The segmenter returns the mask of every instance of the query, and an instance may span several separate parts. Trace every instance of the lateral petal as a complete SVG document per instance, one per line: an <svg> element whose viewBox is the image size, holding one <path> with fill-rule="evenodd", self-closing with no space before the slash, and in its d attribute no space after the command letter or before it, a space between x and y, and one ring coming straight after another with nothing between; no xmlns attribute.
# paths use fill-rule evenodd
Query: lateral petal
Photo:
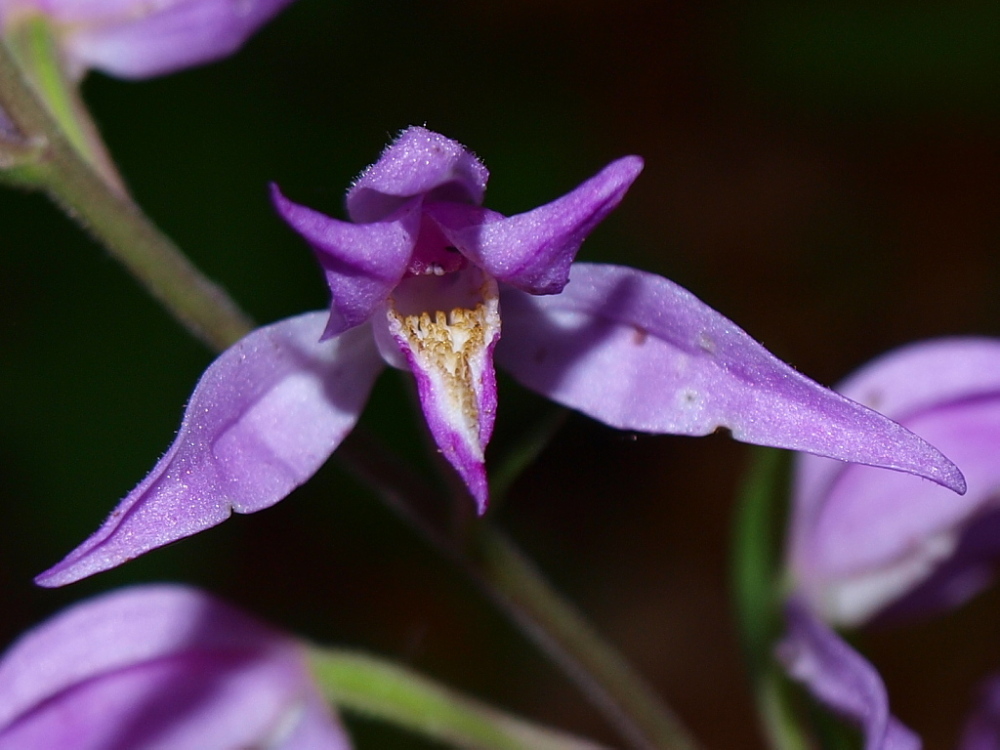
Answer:
<svg viewBox="0 0 1000 750"><path fill-rule="evenodd" d="M674 283L657 276L626 267L574 263L566 290L558 296L536 297L508 288L501 294L505 336L497 349L497 361L524 385L617 428L657 433L704 435L724 427L741 441L814 453L838 459L894 469L922 476L962 493L966 486L960 471L934 447L888 418L826 389L784 364L729 320Z"/></svg>
<svg viewBox="0 0 1000 750"><path fill-rule="evenodd" d="M888 697L884 682L874 667L810 612L802 603L793 599L786 606L787 635L777 648L777 655L791 677L804 684L817 699L840 715L858 725L863 732L865 750L919 750L921 743L918 737L890 714Z"/></svg>
<svg viewBox="0 0 1000 750"><path fill-rule="evenodd" d="M528 212L508 217L486 209L449 203L428 203L424 210L438 222L445 234L462 253L491 276L514 287L533 294L558 294L568 282L570 265L585 238L620 202L643 168L643 160L635 155L617 160L564 196Z"/></svg>
<svg viewBox="0 0 1000 750"><path fill-rule="evenodd" d="M279 213L312 247L325 275L331 294L330 318L322 337L329 338L366 321L385 300L404 275L419 232L420 215L417 203L398 211L393 220L367 224L356 224L337 220L286 199L276 185L272 185L272 198Z"/></svg>
<svg viewBox="0 0 1000 750"><path fill-rule="evenodd" d="M368 326L353 329L332 340L318 343L325 313L313 312L257 329L221 355L205 372L193 393L174 443L145 479L117 507L102 527L60 563L36 578L42 586L60 586L116 566L150 550L221 523L233 512L250 513L273 505L314 474L354 426L382 364Z"/></svg>

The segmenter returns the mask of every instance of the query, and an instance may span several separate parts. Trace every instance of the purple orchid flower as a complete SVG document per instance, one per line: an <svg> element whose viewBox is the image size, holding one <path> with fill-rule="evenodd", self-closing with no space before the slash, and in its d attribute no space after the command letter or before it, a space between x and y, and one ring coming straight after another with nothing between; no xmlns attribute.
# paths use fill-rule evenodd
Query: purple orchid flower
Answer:
<svg viewBox="0 0 1000 750"><path fill-rule="evenodd" d="M819 700L836 713L860 727L863 733L865 750L917 750L922 746L919 738L890 714L888 697L884 682L874 667L813 614L805 603L793 597L786 606L788 632L777 648L777 655L790 676L804 685Z"/></svg>
<svg viewBox="0 0 1000 750"><path fill-rule="evenodd" d="M844 395L884 412L946 452L962 467L970 490L961 499L933 484L897 473L880 472L861 466L849 466L813 456L799 456L795 483L788 561L794 584L816 613L829 623L856 626L875 618L886 619L960 605L991 581L1000 551L1000 431L1000 339L956 338L918 343L884 355L849 378L839 389Z"/></svg>
<svg viewBox="0 0 1000 750"><path fill-rule="evenodd" d="M287 635L276 632L243 613L195 589L171 585L149 585L113 592L74 606L23 635L0 659L0 747L24 750L90 750L139 747L228 748L268 747L283 750L347 750L350 742L310 677L301 645Z"/></svg>
<svg viewBox="0 0 1000 750"><path fill-rule="evenodd" d="M94 68L121 78L147 78L220 59L233 53L261 26L293 0L97 0L0 0L0 32L5 32L17 24L37 16L44 16L49 20L58 36L67 69L74 78L80 78L87 69Z"/></svg>
<svg viewBox="0 0 1000 750"><path fill-rule="evenodd" d="M194 391L175 442L150 473L91 538L36 581L45 586L62 585L115 566L149 550L220 523L234 511L247 514L275 504L312 475L351 430L384 363L412 371L429 428L446 459L454 466L483 512L488 494L484 458L497 403L493 358L525 386L614 427L642 432L704 435L724 427L744 441L800 450L914 473L961 492L965 483L958 469L934 448L891 420L821 387L775 358L737 326L670 281L632 268L571 262L584 238L618 203L643 166L638 156L617 160L559 200L509 218L480 207L488 174L484 166L460 144L418 126L406 130L348 192L350 223L333 219L273 194L279 212L313 246L333 295L330 311L303 314L254 331L211 364Z"/></svg>

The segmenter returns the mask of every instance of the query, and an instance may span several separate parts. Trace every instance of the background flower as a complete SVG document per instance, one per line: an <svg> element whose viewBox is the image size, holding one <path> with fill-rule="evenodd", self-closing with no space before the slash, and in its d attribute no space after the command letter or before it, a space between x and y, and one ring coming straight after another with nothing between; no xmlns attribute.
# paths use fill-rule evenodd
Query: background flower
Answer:
<svg viewBox="0 0 1000 750"><path fill-rule="evenodd" d="M855 373L837 388L841 392L897 419L935 445L959 464L968 480L969 491L962 497L951 497L930 484L801 455L798 460L792 503L789 563L795 587L805 595L816 612L830 623L858 626L890 608L898 617L906 612L958 606L990 582L1000 549L1000 408L1000 340L966 338L922 342L885 354Z"/></svg>
<svg viewBox="0 0 1000 750"><path fill-rule="evenodd" d="M22 750L101 749L112 747L189 747L216 748L261 747L289 750L347 750L348 740L311 679L299 643L197 589L168 585L151 585L122 590L74 605L20 637L0 658L0 746Z"/></svg>
<svg viewBox="0 0 1000 750"><path fill-rule="evenodd" d="M12 26L37 14L47 17L51 21L69 69L73 77L81 77L87 69L96 69L122 78L144 78L170 73L184 68L209 62L232 54L258 29L293 0L0 0L0 30L9 31Z"/></svg>

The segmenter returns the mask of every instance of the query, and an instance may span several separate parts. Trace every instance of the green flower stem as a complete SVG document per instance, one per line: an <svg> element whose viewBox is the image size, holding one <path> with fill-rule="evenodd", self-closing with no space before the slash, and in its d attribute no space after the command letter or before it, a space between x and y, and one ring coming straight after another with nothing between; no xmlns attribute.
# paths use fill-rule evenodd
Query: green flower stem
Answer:
<svg viewBox="0 0 1000 750"><path fill-rule="evenodd" d="M58 43L46 17L39 16L21 22L8 32L8 45L22 70L69 142L113 190L122 195L128 194L125 185L87 108L82 101L76 83L68 77L61 62Z"/></svg>
<svg viewBox="0 0 1000 750"><path fill-rule="evenodd" d="M45 190L65 211L82 225L194 335L216 350L224 349L252 329L252 323L224 291L200 273L173 242L162 233L129 198L103 179L74 147L38 97L5 44L0 41L0 105L28 143L37 148L37 159L18 167L11 176L21 185Z"/></svg>
<svg viewBox="0 0 1000 750"><path fill-rule="evenodd" d="M634 749L641 750L692 750L697 746L689 732L615 649L601 638L576 609L559 595L513 543L482 520L470 525L467 542L460 547L444 529L449 528L433 491L361 429L356 428L334 455L349 472L376 490L386 504L422 534L423 538L470 577L483 593L533 642L557 664Z"/></svg>
<svg viewBox="0 0 1000 750"><path fill-rule="evenodd" d="M356 652L310 647L308 655L313 674L328 699L343 710L391 723L426 737L461 748L472 750L602 750L602 745L548 728L538 726L479 702L394 663Z"/></svg>
<svg viewBox="0 0 1000 750"><path fill-rule="evenodd" d="M775 659L773 651L784 627L781 609L785 591L782 542L786 523L790 456L788 452L770 448L753 448L751 465L742 485L734 523L732 570L733 593L744 654L747 661L760 723L768 746L777 750L806 750L813 746L802 724L802 716L796 710L792 686Z"/></svg>

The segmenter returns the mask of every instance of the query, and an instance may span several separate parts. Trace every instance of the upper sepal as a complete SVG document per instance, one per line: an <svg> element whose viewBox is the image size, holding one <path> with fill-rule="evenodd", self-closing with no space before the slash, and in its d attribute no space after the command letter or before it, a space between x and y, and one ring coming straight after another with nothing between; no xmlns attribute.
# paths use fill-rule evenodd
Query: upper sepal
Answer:
<svg viewBox="0 0 1000 750"><path fill-rule="evenodd" d="M346 200L348 214L354 223L369 223L379 221L394 213L411 198L422 197L429 201L448 201L457 203L480 205L483 199L489 174L485 166L467 149L458 142L420 126L411 126L402 132L396 140L385 149L378 161L368 167L348 192Z"/></svg>
<svg viewBox="0 0 1000 750"><path fill-rule="evenodd" d="M61 562L35 579L42 586L64 585L118 565L145 552L221 523L233 512L248 513L273 505L314 474L354 426L382 364L368 326L357 328L319 345L325 313L313 312L257 329L221 355L204 373L192 395L175 441L149 475L121 502L101 528Z"/></svg>

